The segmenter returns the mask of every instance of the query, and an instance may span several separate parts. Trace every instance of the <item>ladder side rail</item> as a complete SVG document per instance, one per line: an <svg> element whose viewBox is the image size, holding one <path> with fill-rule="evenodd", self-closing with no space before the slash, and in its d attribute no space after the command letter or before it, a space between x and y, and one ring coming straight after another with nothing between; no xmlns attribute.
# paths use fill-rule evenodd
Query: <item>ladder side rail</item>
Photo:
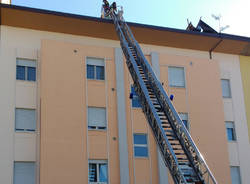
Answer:
<svg viewBox="0 0 250 184"><path fill-rule="evenodd" d="M138 43L135 39L129 27L124 21L123 24L125 26L130 39L132 38L133 42L132 42L135 46L134 48L136 49L139 59L140 57L139 61L144 61L140 63L144 66L144 69L152 81L152 84L154 84L154 89L157 91L156 94L159 98L161 102L164 102L163 107L168 107L168 109L172 112L172 116L171 117L172 123L175 122L175 126L176 132L181 140L187 140L183 142L182 142L184 146L186 151L189 152L190 159L195 160L196 164L196 171L197 169L202 176L204 174L203 173L207 173L212 180L214 184L218 184L202 155L195 144L193 140L179 116L168 97L162 86L157 78L154 73L151 67L145 58ZM205 171L203 172L201 170L203 165ZM166 112L170 111L166 109L165 108L165 112ZM197 166L196 163L197 164L199 164L199 166Z"/></svg>
<svg viewBox="0 0 250 184"><path fill-rule="evenodd" d="M159 146L160 146L162 154L165 155L164 158L166 158L166 155L170 158L172 158L170 160L166 160L164 159L165 164L169 165L170 170L175 177L176 183L182 182L186 183L186 181L179 167L178 161L168 140L161 125L161 121L158 116L154 107L150 99L145 85L140 76L140 75L136 62L133 57L128 47L128 45L119 25L119 24L116 18L114 18L113 17L116 28L116 30L120 39L122 48L127 60L127 64L132 77L135 84L137 84L136 87L137 90L140 94L141 100L143 108L143 111L148 115L146 116L149 121L150 126L154 129L153 133L155 133L155 137ZM163 140L165 144L161 143Z"/></svg>

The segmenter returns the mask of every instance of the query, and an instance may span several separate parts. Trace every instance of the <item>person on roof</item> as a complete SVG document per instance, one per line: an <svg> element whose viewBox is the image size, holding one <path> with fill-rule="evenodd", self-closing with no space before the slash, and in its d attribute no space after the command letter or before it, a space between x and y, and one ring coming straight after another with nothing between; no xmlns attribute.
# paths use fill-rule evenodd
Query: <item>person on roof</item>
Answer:
<svg viewBox="0 0 250 184"><path fill-rule="evenodd" d="M120 10L118 10L118 18L123 21L124 20L123 17L123 5L122 7L121 5Z"/></svg>
<svg viewBox="0 0 250 184"><path fill-rule="evenodd" d="M117 7L116 2L113 2L110 7L110 10L114 12L114 14L117 10Z"/></svg>
<svg viewBox="0 0 250 184"><path fill-rule="evenodd" d="M101 18L104 18L109 14L110 10L109 2L107 0L103 0L103 3L101 13Z"/></svg>

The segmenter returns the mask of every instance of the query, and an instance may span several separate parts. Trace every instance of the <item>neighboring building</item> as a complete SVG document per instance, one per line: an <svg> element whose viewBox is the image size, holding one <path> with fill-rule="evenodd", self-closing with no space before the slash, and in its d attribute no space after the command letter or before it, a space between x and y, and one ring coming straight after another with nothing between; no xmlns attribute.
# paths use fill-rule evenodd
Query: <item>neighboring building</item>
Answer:
<svg viewBox="0 0 250 184"><path fill-rule="evenodd" d="M140 107L137 96L133 100L129 100L129 94L133 90L132 83L112 21L102 19L1 4L0 9L0 82L1 86L0 99L0 146L0 183L9 184L31 183L44 184L94 184L101 183L118 184L160 184L173 183L158 153L154 138ZM129 24L145 55L168 94L174 94L174 104L213 173L220 184L239 184L250 184L249 168L250 164L249 126L250 118L249 90L250 50L250 38L222 34L196 33L180 30L131 23ZM214 49L210 59L209 51ZM218 46L213 48L219 42Z"/></svg>

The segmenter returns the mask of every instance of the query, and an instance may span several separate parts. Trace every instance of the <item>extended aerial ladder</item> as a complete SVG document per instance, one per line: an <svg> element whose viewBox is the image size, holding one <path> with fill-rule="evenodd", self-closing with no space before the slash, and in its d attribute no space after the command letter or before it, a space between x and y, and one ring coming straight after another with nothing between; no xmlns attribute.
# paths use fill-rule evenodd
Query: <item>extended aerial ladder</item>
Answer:
<svg viewBox="0 0 250 184"><path fill-rule="evenodd" d="M170 100L145 57L138 43L135 39L129 27L121 16L119 16L112 11L110 15L114 23L116 32L120 40L120 44L126 59L126 63L134 83L133 85L136 92L139 97L142 107L144 113L151 128L166 166L167 166L171 174L175 184L217 184L216 180L207 165L204 159L195 144L186 128L175 109Z"/></svg>

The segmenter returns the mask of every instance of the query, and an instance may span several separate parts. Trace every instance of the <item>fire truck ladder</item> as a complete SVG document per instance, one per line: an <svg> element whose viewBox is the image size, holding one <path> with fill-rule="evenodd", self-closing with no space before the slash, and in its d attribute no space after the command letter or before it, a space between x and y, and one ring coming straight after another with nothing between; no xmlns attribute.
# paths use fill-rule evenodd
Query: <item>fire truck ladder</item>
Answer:
<svg viewBox="0 0 250 184"><path fill-rule="evenodd" d="M114 23L116 32L120 40L120 44L126 59L126 63L132 77L134 83L133 85L136 92L139 97L142 107L144 113L151 128L166 166L167 166L171 174L175 184L217 184L216 180L210 170L183 123L162 86L155 75L150 65L146 59L138 43L135 39L129 27L126 23L123 18L118 17L115 13L111 12L111 16Z"/></svg>

